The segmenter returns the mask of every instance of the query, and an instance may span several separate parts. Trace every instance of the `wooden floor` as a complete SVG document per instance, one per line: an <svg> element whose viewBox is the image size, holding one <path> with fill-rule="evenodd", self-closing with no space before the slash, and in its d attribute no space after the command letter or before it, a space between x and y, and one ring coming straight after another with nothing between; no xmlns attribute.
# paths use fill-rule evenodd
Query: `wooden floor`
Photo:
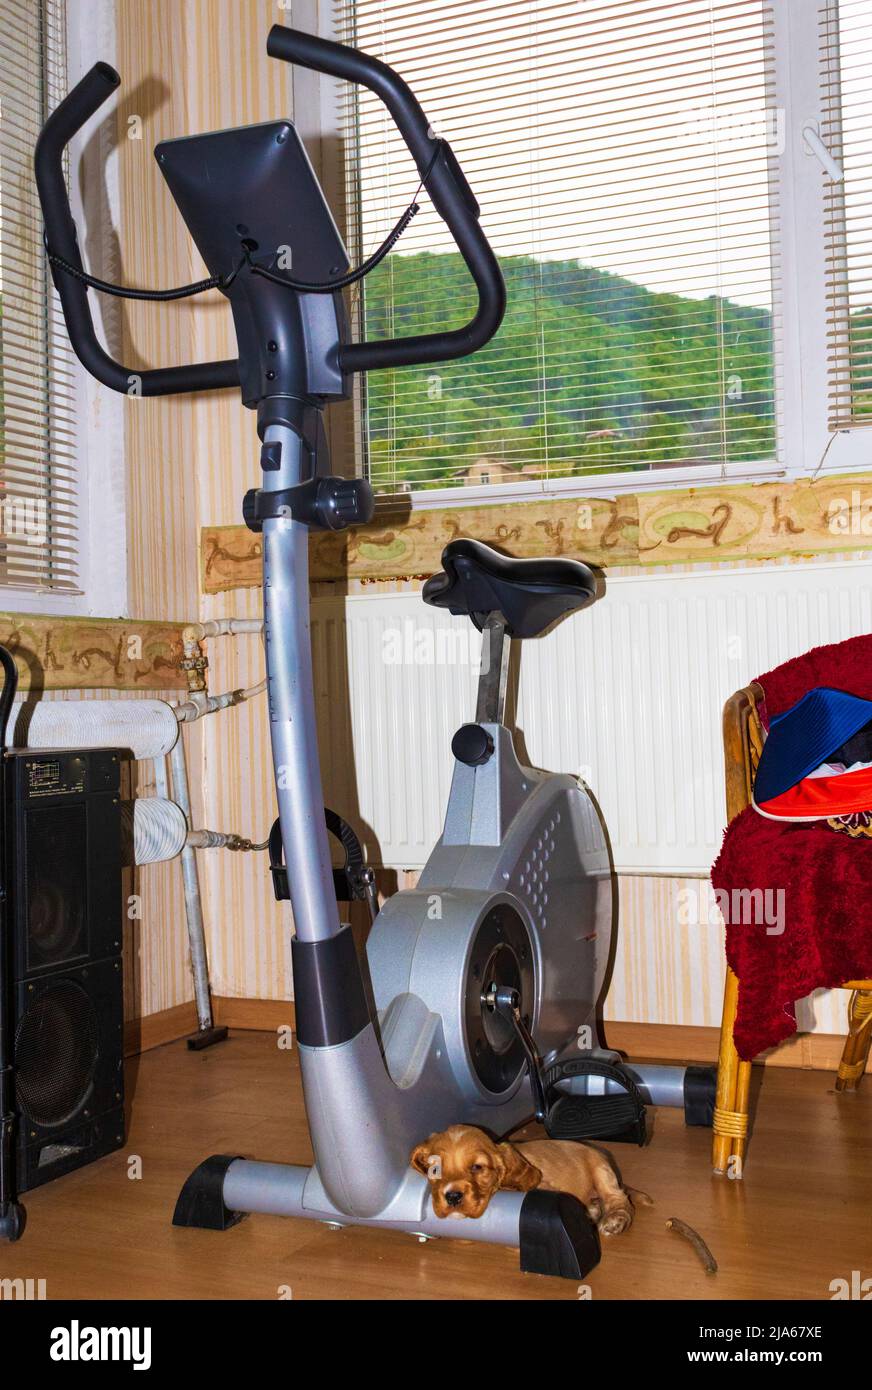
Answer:
<svg viewBox="0 0 872 1390"><path fill-rule="evenodd" d="M227 1233L174 1229L169 1222L180 1184L200 1159L217 1151L303 1163L311 1160L296 1056L277 1050L274 1035L237 1033L228 1043L203 1053L190 1053L179 1043L149 1052L129 1064L130 1136L124 1150L28 1196L29 1228L20 1244L0 1246L0 1277L45 1278L48 1298L275 1299L289 1285L294 1299L577 1299L574 1282L519 1274L517 1251L444 1239L421 1245L410 1237L353 1228L335 1232L315 1223L252 1216ZM857 1095L836 1096L831 1074L754 1068L759 1092L750 1161L744 1183L715 1179L709 1171L709 1130L686 1129L678 1112L657 1111L653 1142L645 1149L617 1146L626 1181L652 1194L655 1207L640 1210L631 1232L606 1243L602 1263L588 1278L593 1299L830 1298L829 1282L858 1270L872 1276L872 1163L872 1087L868 1079ZM664 1226L670 1216L682 1217L703 1234L721 1266L718 1275L706 1277L692 1249ZM129 1156L142 1157L142 1180L128 1178Z"/></svg>

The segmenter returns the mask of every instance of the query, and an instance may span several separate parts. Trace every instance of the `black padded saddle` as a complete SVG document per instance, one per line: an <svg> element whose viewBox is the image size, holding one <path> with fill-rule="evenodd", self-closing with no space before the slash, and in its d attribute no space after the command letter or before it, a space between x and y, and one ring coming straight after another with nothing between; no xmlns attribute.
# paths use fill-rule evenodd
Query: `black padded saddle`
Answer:
<svg viewBox="0 0 872 1390"><path fill-rule="evenodd" d="M500 613L506 621L506 632L514 638L537 637L564 614L589 606L597 599L597 583L595 573L584 563L567 558L519 559L506 556L477 540L459 539L448 544L442 554L443 570L428 579L423 588L424 601L433 606L448 609L452 614L469 616L478 629L482 630L490 614Z"/></svg>

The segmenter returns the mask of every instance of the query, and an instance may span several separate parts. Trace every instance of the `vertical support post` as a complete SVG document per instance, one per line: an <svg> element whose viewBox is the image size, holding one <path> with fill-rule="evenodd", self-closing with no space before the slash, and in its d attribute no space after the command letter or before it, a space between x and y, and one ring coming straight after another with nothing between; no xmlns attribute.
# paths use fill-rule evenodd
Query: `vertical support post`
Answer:
<svg viewBox="0 0 872 1390"><path fill-rule="evenodd" d="M280 823L296 936L302 942L323 941L340 931L331 860L324 815L324 800L318 749L313 680L309 604L308 527L289 516L268 517L263 524L264 600L264 631L270 726ZM266 427L263 443L281 445L279 467L263 472L264 491L281 491L303 482L304 446L301 437L289 426L274 424Z"/></svg>
<svg viewBox="0 0 872 1390"><path fill-rule="evenodd" d="M509 660L512 642L507 635L505 618L499 613L493 613L488 616L483 632L482 657L477 697L475 722L485 724L504 724Z"/></svg>
<svg viewBox="0 0 872 1390"><path fill-rule="evenodd" d="M201 1034L212 1034L215 1030L212 1008L208 961L198 869L195 851L189 844L181 850L181 856L187 926L198 1020L198 1029ZM184 814L189 832L193 829L193 823L186 756L182 729L170 755L172 778L173 798ZM223 1029L222 1037L226 1037L227 1030ZM210 1036L211 1041L222 1040ZM191 1045L198 1045L195 1037Z"/></svg>

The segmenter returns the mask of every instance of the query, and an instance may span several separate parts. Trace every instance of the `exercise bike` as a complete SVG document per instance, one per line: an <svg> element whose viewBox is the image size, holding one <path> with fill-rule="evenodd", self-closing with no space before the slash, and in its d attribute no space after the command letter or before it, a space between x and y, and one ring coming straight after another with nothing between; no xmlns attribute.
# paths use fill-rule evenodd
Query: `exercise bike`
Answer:
<svg viewBox="0 0 872 1390"><path fill-rule="evenodd" d="M36 169L49 257L73 347L88 370L109 388L149 396L241 386L243 403L257 413L263 483L245 498L244 518L263 539L265 639L269 709L284 875L294 915L293 961L299 1053L315 1162L308 1168L222 1155L207 1159L188 1177L176 1206L175 1224L223 1229L256 1212L383 1227L427 1237L449 1233L430 1208L427 1182L409 1164L410 1151L432 1131L462 1120L504 1135L534 1114L555 1134L579 1138L600 1120L612 1137L639 1139L644 1104L676 1104L704 1121L713 1087L699 1069L624 1066L601 1046L597 1013L612 950L616 891L607 835L593 797L578 779L523 766L504 717L510 642L535 638L559 619L596 601L598 580L586 565L566 559L516 560L472 540L453 541L424 590L424 601L470 618L482 634L484 656L474 719L453 737L455 767L443 833L414 890L396 893L376 914L363 959L340 918L326 826L316 735L309 628L308 538L310 527L336 530L370 521L375 504L369 482L330 475L322 418L326 404L348 398L353 373L460 358L481 349L499 329L505 306L503 275L479 222L479 207L450 146L434 134L411 90L390 67L353 49L277 25L268 36L269 55L372 88L386 104L477 287L478 309L464 328L388 341L350 343L340 290L370 270L401 234L403 219L374 258L354 272L294 125L287 120L163 142L155 156L212 278L186 290L218 288L232 304L239 359L133 373L107 355L95 336L86 290L111 288L87 275L79 253L63 175L64 146L120 83L114 69L97 63L48 119L37 148ZM581 1277L599 1258L596 1232L575 1198L537 1190L497 1193L481 1219L464 1223L463 1238L520 1247L522 1269ZM277 248L291 245L294 277L277 268Z"/></svg>

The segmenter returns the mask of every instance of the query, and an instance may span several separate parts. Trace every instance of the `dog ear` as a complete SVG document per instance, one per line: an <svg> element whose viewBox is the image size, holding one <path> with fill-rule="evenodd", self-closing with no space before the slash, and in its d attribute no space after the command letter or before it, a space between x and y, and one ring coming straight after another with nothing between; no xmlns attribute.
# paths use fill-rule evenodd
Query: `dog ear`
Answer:
<svg viewBox="0 0 872 1390"><path fill-rule="evenodd" d="M538 1186L542 1179L542 1172L527 1160L515 1146L505 1141L496 1147L506 1168L500 1184L503 1188L521 1191L528 1191Z"/></svg>
<svg viewBox="0 0 872 1390"><path fill-rule="evenodd" d="M416 1171L429 1178L434 1158L432 1140L435 1136L431 1135L427 1141L418 1145L410 1154L410 1164Z"/></svg>

